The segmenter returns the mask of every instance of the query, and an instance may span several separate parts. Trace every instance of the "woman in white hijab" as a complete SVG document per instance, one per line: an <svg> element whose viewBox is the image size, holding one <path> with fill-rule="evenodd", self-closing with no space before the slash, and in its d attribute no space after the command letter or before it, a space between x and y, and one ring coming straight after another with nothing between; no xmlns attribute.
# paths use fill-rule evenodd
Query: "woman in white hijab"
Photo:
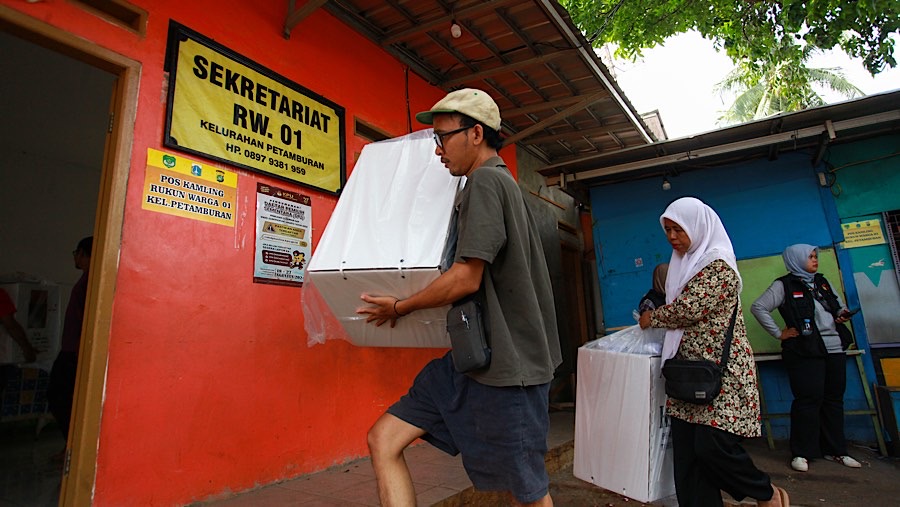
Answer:
<svg viewBox="0 0 900 507"><path fill-rule="evenodd" d="M791 467L796 471L807 472L810 460L821 456L852 468L861 468L860 463L848 455L844 431L843 397L846 385L846 357L844 351L852 342L852 336L844 323L851 317L824 276L818 273L818 247L806 244L797 244L788 247L783 253L784 264L789 273L775 280L770 286L751 306L751 311L766 331L781 341L783 363L787 371L794 400L791 409L790 443L792 454ZM770 314L776 307L784 320L785 328L781 330Z"/></svg>
<svg viewBox="0 0 900 507"><path fill-rule="evenodd" d="M708 405L698 405L670 398L667 402L667 413L671 416L676 494L680 506L722 506L722 490L738 501L746 497L755 498L760 506L788 506L789 502L786 490L773 486L768 475L757 468L741 445L743 438L761 436L759 404L754 363L740 306L739 294L742 284L730 239L716 212L697 198L685 197L672 202L659 219L673 250L666 282L666 305L641 314L640 327L667 328L663 351L663 361L675 357L691 360L709 360L719 364L731 318L737 308L730 352L720 394Z"/></svg>

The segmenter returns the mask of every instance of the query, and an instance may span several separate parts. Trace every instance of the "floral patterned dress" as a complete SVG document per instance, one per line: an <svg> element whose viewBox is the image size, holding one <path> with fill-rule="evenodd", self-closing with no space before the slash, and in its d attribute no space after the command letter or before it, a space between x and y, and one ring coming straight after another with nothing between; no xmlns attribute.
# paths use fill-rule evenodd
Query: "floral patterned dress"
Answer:
<svg viewBox="0 0 900 507"><path fill-rule="evenodd" d="M684 332L676 357L690 360L705 359L720 363L725 339L735 303L739 305L738 278L734 270L722 260L716 260L708 265L688 282L680 295L672 302L653 311L650 319L652 327L673 329L682 328ZM744 437L757 437L761 435L759 396L756 380L756 371L752 350L746 335L746 326L740 310L737 315L729 359L720 394L710 405L698 405L669 398L667 402L667 413L671 416L690 423L708 425Z"/></svg>

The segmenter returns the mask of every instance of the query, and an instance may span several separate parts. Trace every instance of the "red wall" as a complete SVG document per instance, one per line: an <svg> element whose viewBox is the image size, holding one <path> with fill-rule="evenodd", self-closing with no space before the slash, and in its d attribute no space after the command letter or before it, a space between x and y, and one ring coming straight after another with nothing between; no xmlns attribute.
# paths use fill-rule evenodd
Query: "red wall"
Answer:
<svg viewBox="0 0 900 507"><path fill-rule="evenodd" d="M321 9L296 27L289 41L281 36L288 1L251 2L235 0L131 0L149 12L146 37L137 36L61 0L31 4L18 0L0 0L4 4L142 63L140 88L109 349L108 373L101 424L94 505L174 505L226 494L333 466L367 454L365 432L378 416L406 390L418 369L440 350L359 348L338 339L308 348L300 305L301 289L252 283L255 233L255 188L258 181L295 188L312 197L313 246L318 242L337 198L232 167L239 175L236 224L234 228L142 210L141 199L147 148L172 151L162 146L165 106L163 65L169 19L174 19L346 108L347 170L364 143L353 135L354 116L395 135L407 133L404 66ZM410 71L410 108L414 112L429 108L442 94ZM502 152L515 172L514 151L509 147Z"/></svg>

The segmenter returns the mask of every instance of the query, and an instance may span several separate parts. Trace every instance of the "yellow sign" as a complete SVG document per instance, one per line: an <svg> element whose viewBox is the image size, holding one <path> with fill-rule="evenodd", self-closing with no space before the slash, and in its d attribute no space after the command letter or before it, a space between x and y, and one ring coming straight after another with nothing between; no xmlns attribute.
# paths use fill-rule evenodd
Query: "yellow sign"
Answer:
<svg viewBox="0 0 900 507"><path fill-rule="evenodd" d="M861 247L866 246L884 244L885 240L879 218L842 224L842 228L844 236L843 247L848 248Z"/></svg>
<svg viewBox="0 0 900 507"><path fill-rule="evenodd" d="M322 97L195 32L173 22L170 28L170 39L176 47L168 49L170 78L165 146L200 154L235 165L334 193L339 193L345 179L344 109Z"/></svg>
<svg viewBox="0 0 900 507"><path fill-rule="evenodd" d="M263 232L267 232L279 235L303 239L305 235L306 229L297 227L293 227L283 224L266 221L262 227Z"/></svg>
<svg viewBox="0 0 900 507"><path fill-rule="evenodd" d="M143 194L142 208L148 210L234 227L234 206L236 199L237 173L206 165L178 156L152 149L148 149L146 173Z"/></svg>

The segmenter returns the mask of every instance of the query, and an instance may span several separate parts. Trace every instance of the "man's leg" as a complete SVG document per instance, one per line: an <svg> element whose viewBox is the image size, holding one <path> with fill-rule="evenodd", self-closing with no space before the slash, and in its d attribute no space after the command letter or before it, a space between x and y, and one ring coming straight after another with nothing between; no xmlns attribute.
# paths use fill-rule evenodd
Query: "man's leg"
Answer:
<svg viewBox="0 0 900 507"><path fill-rule="evenodd" d="M412 507L416 505L415 494L410 473L403 455L404 449L417 439L424 435L425 431L386 412L375 423L368 433L367 439L377 483L379 497L382 507Z"/></svg>
<svg viewBox="0 0 900 507"><path fill-rule="evenodd" d="M51 369L47 392L48 408L58 423L64 439L68 439L68 434L72 410L76 374L77 370L77 358L73 352L60 352Z"/></svg>

